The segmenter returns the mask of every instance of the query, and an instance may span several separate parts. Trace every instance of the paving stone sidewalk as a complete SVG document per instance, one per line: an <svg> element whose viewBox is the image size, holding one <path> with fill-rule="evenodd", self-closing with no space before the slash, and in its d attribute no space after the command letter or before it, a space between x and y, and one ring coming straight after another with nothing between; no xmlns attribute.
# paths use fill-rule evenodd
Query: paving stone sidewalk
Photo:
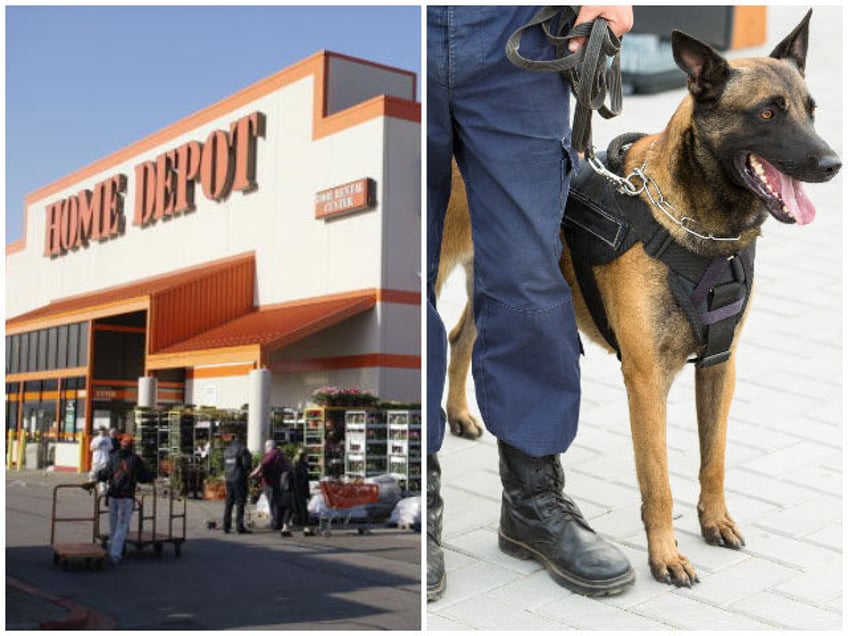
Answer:
<svg viewBox="0 0 848 636"><path fill-rule="evenodd" d="M842 326L843 176L827 184L809 184L805 190L819 210L815 222L802 228L767 220L757 253L757 287L737 357L738 381L729 430L726 479L729 510L743 530L748 545L740 551L707 546L700 536L697 514L699 452L694 407L694 378L691 368L683 371L670 395L668 441L675 528L680 548L697 567L701 582L692 589L676 589L656 582L650 574L628 423L626 398L616 358L589 344L582 365L584 395L578 439L563 459L567 492L574 496L594 527L626 553L637 571L636 585L624 595L600 600L586 599L557 586L538 564L508 558L496 548L500 493L495 439L487 433L477 443L448 436L442 451L447 590L441 601L428 604L427 630L536 630L589 629L652 630L836 630L842 627ZM842 8L831 6L814 8L807 68L808 81L818 105L816 128L842 156ZM623 131L654 132L662 127L684 95L681 89L650 96L626 97L624 114L613 121L597 120L595 134L599 146ZM764 55L799 22L806 8L781 6L768 8L768 47L731 52L738 56ZM464 304L464 283L460 272L450 280L439 304L450 329ZM469 378L469 394L474 412L473 383Z"/></svg>

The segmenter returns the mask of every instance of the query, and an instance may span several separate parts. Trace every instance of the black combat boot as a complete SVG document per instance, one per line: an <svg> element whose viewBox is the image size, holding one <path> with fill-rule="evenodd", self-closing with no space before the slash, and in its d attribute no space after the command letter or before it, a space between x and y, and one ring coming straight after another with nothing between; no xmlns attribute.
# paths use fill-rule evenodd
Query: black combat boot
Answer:
<svg viewBox="0 0 848 636"><path fill-rule="evenodd" d="M500 472L503 489L499 542L500 549L508 555L523 559L534 559L543 564L557 583L577 593L589 596L602 596L620 593L633 584L636 576L625 555L614 546L606 542L593 531L572 499L563 494L564 476L558 454L534 458L499 440Z"/></svg>
<svg viewBox="0 0 848 636"><path fill-rule="evenodd" d="M441 471L439 462L436 454L427 455L427 598L428 602L437 600L443 595L446 585L446 578L444 566L444 558L441 545L443 510L443 501L440 494Z"/></svg>

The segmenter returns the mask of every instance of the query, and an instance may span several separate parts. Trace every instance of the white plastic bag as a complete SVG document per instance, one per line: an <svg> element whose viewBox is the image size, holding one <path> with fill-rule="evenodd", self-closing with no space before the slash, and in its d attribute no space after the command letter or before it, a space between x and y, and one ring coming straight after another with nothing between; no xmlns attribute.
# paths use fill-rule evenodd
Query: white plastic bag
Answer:
<svg viewBox="0 0 848 636"><path fill-rule="evenodd" d="M421 517L421 496L414 496L402 499L396 504L390 516L389 523L401 528L409 528L420 525Z"/></svg>
<svg viewBox="0 0 848 636"><path fill-rule="evenodd" d="M259 498L256 504L256 513L260 515L270 515L270 506L266 496L263 492Z"/></svg>

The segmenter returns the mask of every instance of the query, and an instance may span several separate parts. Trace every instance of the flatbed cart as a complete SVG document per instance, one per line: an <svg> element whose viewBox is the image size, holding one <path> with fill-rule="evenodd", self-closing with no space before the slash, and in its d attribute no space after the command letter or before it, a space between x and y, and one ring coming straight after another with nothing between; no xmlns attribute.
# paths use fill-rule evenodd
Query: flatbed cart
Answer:
<svg viewBox="0 0 848 636"><path fill-rule="evenodd" d="M186 539L186 498L181 496L175 496L172 488L168 485L153 484L138 489L134 506L134 527L128 531L124 544L134 546L138 552L148 546L152 546L155 554L159 557L163 551L163 546L168 543L173 544L176 557L180 558L182 546ZM97 509L97 523L96 534L104 548L109 538L108 531L102 533L99 528L101 524L100 517L109 513L108 507L103 506L100 502ZM162 508L162 499L166 500L164 514ZM108 518L105 524L108 529Z"/></svg>
<svg viewBox="0 0 848 636"><path fill-rule="evenodd" d="M347 482L332 480L324 480L319 483L327 510L320 513L318 531L322 536L330 537L333 520L349 525L357 522L359 535L369 533L372 525L370 517L365 518L365 525L361 525L360 521L352 516L353 508L370 504L376 504L379 500L379 485L359 481Z"/></svg>
<svg viewBox="0 0 848 636"><path fill-rule="evenodd" d="M82 560L88 566L93 566L97 569L102 569L108 552L102 546L97 544L97 538L96 534L98 497L92 488L92 484L87 484L59 484L54 487L52 504L50 545L53 552L53 562L64 569L68 568L70 562L74 560ZM80 489L87 490L89 495L93 497L92 512L91 516L83 517L59 517L57 511L59 496L59 491L64 489ZM56 542L56 525L62 523L79 523L86 522L91 524L92 532L91 542Z"/></svg>

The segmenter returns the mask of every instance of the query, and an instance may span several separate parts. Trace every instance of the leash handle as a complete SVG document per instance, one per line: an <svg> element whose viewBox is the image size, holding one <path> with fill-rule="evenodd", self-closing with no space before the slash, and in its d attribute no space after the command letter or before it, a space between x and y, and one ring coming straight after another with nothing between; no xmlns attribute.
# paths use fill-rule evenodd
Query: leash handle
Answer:
<svg viewBox="0 0 848 636"><path fill-rule="evenodd" d="M569 84L576 103L572 128L572 148L590 157L595 156L592 145L591 122L592 111L597 111L603 118L608 119L620 114L623 102L620 60L621 41L610 28L607 20L599 17L590 23L582 23L573 27L569 32L563 33L576 17L577 13L573 7L548 6L539 9L529 22L515 31L507 41L505 53L507 58L517 67L535 72L559 72ZM519 53L521 39L525 31L537 26L541 27L548 41L556 47L556 57L548 60L530 60ZM567 53L567 42L576 37L587 37L587 43L574 53ZM612 59L607 70L607 58ZM609 106L605 103L609 93Z"/></svg>

